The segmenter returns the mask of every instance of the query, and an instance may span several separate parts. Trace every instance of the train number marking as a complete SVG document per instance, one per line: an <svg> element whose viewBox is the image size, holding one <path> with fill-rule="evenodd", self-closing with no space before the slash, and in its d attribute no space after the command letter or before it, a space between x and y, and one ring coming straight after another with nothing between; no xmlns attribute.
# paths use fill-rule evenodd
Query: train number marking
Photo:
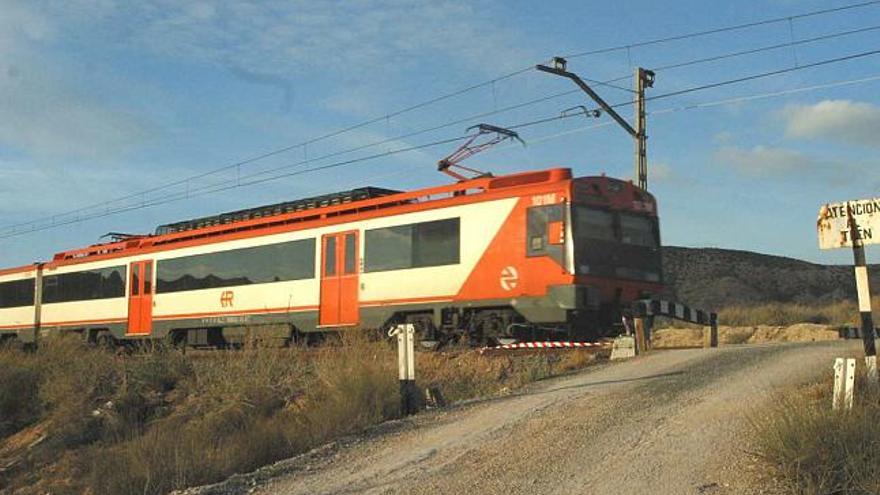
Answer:
<svg viewBox="0 0 880 495"><path fill-rule="evenodd" d="M222 292L220 296L220 305L224 308L233 306L234 296L234 292L230 290Z"/></svg>
<svg viewBox="0 0 880 495"><path fill-rule="evenodd" d="M558 203L556 193L546 193L548 194L533 195L531 199L533 206L538 206L554 204Z"/></svg>
<svg viewBox="0 0 880 495"><path fill-rule="evenodd" d="M502 269L499 280L501 285L502 289L506 291L510 291L518 285L518 273L517 269L513 266L508 266Z"/></svg>

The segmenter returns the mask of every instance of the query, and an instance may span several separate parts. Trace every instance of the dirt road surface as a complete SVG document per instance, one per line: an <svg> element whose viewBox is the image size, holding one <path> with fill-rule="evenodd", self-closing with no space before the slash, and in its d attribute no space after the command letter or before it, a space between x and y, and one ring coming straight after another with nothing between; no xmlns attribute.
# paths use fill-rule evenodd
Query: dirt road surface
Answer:
<svg viewBox="0 0 880 495"><path fill-rule="evenodd" d="M802 344L772 344L655 352L628 361L600 365L573 375L536 384L520 394L423 414L349 445L296 461L284 476L259 483L247 491L268 495L323 494L534 494L702 494L767 493L750 466L748 423L785 388L830 372L833 357L859 354L858 342L840 341Z"/></svg>

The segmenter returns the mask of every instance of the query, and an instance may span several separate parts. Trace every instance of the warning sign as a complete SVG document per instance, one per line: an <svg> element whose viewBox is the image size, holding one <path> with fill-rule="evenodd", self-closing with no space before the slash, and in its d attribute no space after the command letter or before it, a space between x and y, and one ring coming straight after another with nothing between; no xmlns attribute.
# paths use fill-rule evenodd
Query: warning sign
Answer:
<svg viewBox="0 0 880 495"><path fill-rule="evenodd" d="M836 203L829 203L820 208L817 224L820 249L833 249L853 246L853 239L864 245L880 243L880 198L876 198Z"/></svg>

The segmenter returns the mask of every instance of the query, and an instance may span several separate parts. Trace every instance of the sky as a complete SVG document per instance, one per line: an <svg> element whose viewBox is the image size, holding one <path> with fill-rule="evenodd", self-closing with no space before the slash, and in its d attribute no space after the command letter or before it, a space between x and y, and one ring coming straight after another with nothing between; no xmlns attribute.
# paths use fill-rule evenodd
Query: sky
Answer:
<svg viewBox="0 0 880 495"><path fill-rule="evenodd" d="M567 1L486 0L230 1L0 0L0 229L26 222L65 225L0 239L0 266L15 266L52 258L53 253L98 242L107 232L146 233L163 223L366 185L410 189L446 183L435 163L457 147L451 142L312 172L306 170L347 160L464 136L467 127L483 122L505 127L553 116L576 105L594 106L579 91L505 112L506 107L575 89L571 81L527 68L551 58L851 4L858 2L798 0L729 1L681 0ZM659 201L663 244L741 249L826 263L851 263L851 253L819 250L814 225L819 207L826 202L880 196L880 54L647 102L649 188ZM649 97L759 73L795 67L880 48L880 3L869 6L712 35L568 58L568 70L602 82L620 77L619 87L594 86L610 103L630 102L633 67L652 68L858 29L879 28L815 42L657 72ZM605 114L597 119L579 116L519 129L528 146L505 144L468 160L467 165L497 174L569 166L577 176L605 174L628 179L633 175L633 142ZM399 111L475 85L475 89L405 112ZM373 122L323 140L314 139L364 122ZM869 262L880 262L880 249L868 248ZM632 106L621 106L622 115L632 118Z"/></svg>

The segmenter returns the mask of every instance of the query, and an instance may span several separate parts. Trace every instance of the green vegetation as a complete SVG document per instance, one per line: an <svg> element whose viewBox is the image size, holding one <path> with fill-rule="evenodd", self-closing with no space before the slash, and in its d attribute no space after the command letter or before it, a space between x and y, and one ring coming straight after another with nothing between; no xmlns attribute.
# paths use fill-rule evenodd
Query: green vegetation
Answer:
<svg viewBox="0 0 880 495"><path fill-rule="evenodd" d="M778 406L752 419L759 456L766 461L770 471L769 476L787 493L806 495L833 494L880 494L880 404L862 394L858 396L851 411L831 411L831 380L802 389L797 393L783 399ZM864 380L856 386L856 391L865 391Z"/></svg>
<svg viewBox="0 0 880 495"><path fill-rule="evenodd" d="M159 346L127 354L85 346L76 338L46 338L37 352L27 353L0 348L0 486L22 494L53 493L166 493L174 489L213 482L308 450L333 439L398 416L397 350L386 343L348 336L339 343L318 348L273 349L254 344L242 350L190 352ZM580 352L482 356L472 350L418 355L417 374L421 386L438 385L450 401L497 394L539 379L587 365L594 356Z"/></svg>

